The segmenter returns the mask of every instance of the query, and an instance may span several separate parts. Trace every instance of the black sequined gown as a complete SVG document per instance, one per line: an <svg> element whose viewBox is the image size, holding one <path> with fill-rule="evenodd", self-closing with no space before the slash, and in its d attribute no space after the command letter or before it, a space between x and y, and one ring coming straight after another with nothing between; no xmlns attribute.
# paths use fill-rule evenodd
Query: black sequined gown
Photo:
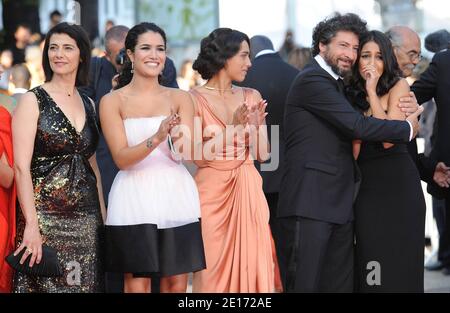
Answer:
<svg viewBox="0 0 450 313"><path fill-rule="evenodd" d="M41 86L31 90L37 97L40 115L38 121L31 166L31 173L34 189L35 205L39 222L40 231L45 244L56 249L58 253L58 258L65 274L61 277L55 278L35 277L16 272L14 284L15 292L104 292L104 286L102 256L103 227L97 189L96 178L88 160L95 152L98 140L98 131L95 120L95 113L92 105L87 97L82 96L84 106L86 114L86 122L82 130L79 134L47 92ZM24 222L22 214L18 214L17 240L21 242L24 229Z"/></svg>

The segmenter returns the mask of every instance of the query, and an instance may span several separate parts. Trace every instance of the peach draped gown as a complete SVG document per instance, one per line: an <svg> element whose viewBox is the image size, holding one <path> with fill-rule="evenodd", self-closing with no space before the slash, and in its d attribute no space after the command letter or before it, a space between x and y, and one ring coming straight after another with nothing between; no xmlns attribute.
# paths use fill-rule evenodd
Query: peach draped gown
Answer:
<svg viewBox="0 0 450 313"><path fill-rule="evenodd" d="M224 149L211 160L196 160L198 169L195 179L199 192L201 208L201 222L207 269L194 273L193 286L193 292L208 292L221 293L225 292L238 293L274 292L274 265L272 256L271 235L269 225L269 209L262 188L262 179L255 167L248 148L243 144L237 144L235 138L235 144ZM196 89L190 92L196 100L196 114L201 120L203 130L209 126L221 130L225 128L225 123L215 115L212 108L205 98ZM252 101L252 89L244 89L244 98L248 101ZM231 154L236 157L230 159L224 159ZM203 141L209 139L204 135Z"/></svg>

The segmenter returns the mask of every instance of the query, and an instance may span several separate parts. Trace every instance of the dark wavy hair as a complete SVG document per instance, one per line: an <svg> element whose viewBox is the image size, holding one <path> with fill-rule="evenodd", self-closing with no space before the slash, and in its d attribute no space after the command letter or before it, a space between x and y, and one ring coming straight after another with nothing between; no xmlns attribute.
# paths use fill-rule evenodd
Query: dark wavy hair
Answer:
<svg viewBox="0 0 450 313"><path fill-rule="evenodd" d="M91 48L89 38L85 30L79 25L63 22L56 25L46 34L42 61L43 68L45 75L45 81L47 82L51 80L53 76L53 71L51 68L48 54L50 42L50 38L55 34L65 34L75 40L76 44L80 51L80 63L78 67L76 78L75 86L87 86L88 84L89 68L91 56Z"/></svg>
<svg viewBox="0 0 450 313"><path fill-rule="evenodd" d="M247 35L239 31L228 28L218 28L213 31L206 37L202 39L201 44L200 52L193 65L193 69L199 72L204 80L208 80L220 71L225 65L227 60L236 55L239 51L242 42L246 41L250 48L250 40Z"/></svg>
<svg viewBox="0 0 450 313"><path fill-rule="evenodd" d="M361 55L361 52L365 44L372 42L376 43L379 47L384 66L384 70L377 84L376 91L378 96L382 96L388 93L391 88L398 82L401 77L401 73L397 61L391 42L385 34L379 31L373 30L363 36L360 41L357 59L352 69L352 77L350 80L350 86L347 93L352 100L353 103L363 110L366 110L370 107L366 100L367 94L365 87L365 80L361 75L359 71L359 63Z"/></svg>
<svg viewBox="0 0 450 313"><path fill-rule="evenodd" d="M153 23L143 22L133 27L129 30L125 40L125 49L128 49L134 52L138 41L138 37L143 34L149 32L153 32L157 33L161 35L163 39L165 48L167 46L167 42L166 35L163 29ZM127 85L131 82L133 76L132 69L132 65L131 61L126 54L124 65L118 79L118 84L115 89L121 88ZM164 80L161 74L158 78L159 84Z"/></svg>
<svg viewBox="0 0 450 313"><path fill-rule="evenodd" d="M320 51L319 46L320 42L325 45L329 44L332 38L336 36L337 32L342 31L348 31L356 34L359 38L367 32L366 21L362 20L358 15L352 13L348 13L342 16L340 13L335 13L335 15L320 22L316 25L313 31L312 44L312 55L314 56L318 55Z"/></svg>

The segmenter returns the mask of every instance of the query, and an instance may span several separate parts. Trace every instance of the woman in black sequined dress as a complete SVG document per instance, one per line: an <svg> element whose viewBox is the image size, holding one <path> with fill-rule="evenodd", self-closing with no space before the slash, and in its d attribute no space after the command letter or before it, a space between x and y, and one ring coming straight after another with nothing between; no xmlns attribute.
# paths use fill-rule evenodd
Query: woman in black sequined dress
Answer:
<svg viewBox="0 0 450 313"><path fill-rule="evenodd" d="M86 84L90 54L89 38L80 26L61 23L49 31L46 38L44 50L43 65L46 76L46 83L32 90L22 97L13 118L13 140L16 163L16 178L18 194L22 213L18 215L17 239L19 246L15 253L25 249L23 260L31 253L30 266L40 262L42 255L42 243L57 250L58 258L63 269L63 276L58 278L36 277L17 272L15 276L14 292L103 292L102 240L104 207L100 181L94 154L98 140L98 131L95 120L95 112L91 100L78 92L77 87Z"/></svg>

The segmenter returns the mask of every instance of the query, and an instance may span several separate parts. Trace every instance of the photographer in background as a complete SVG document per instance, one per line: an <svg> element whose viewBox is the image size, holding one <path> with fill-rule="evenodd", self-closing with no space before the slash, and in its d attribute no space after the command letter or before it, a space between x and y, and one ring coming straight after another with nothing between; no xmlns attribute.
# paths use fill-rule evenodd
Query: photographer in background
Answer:
<svg viewBox="0 0 450 313"><path fill-rule="evenodd" d="M112 183L116 175L119 171L113 160L104 138L98 116L99 109L99 105L101 98L112 90L114 81L117 76L121 71L125 58L125 41L129 28L120 24L109 29L105 35L105 57L92 57L89 72L89 85L79 90L94 100L97 114L97 122L100 132L99 142L96 152L96 158L101 175L103 192L106 208L108 205L108 198ZM167 87L178 88L176 81L176 71L173 61L167 58L163 72L163 80L162 85ZM106 292L113 292L115 293L123 291L123 275L117 275L113 273L107 273L106 278ZM152 291L159 289L153 283L159 281L156 279L152 279Z"/></svg>

